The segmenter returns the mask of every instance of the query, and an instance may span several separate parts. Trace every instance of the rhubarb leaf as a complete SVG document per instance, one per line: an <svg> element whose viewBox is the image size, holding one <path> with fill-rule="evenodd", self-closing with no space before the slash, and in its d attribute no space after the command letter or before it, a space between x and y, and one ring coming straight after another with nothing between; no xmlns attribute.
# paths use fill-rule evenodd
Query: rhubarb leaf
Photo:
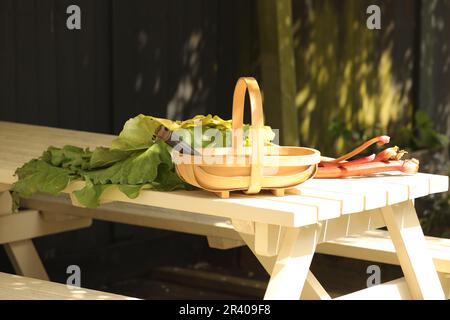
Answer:
<svg viewBox="0 0 450 320"><path fill-rule="evenodd" d="M123 160L130 156L134 152L124 150L105 148L107 147L97 147L92 154L89 163L89 169L93 169L110 166L115 163Z"/></svg>
<svg viewBox="0 0 450 320"><path fill-rule="evenodd" d="M99 200L103 192L108 188L114 186L110 184L93 184L91 180L86 179L86 184L81 190L74 191L74 195L75 195L79 203L86 207L90 208L94 208L99 206Z"/></svg>
<svg viewBox="0 0 450 320"><path fill-rule="evenodd" d="M27 163L23 166L15 171L19 179L13 186L13 191L24 197L28 197L37 192L44 192L56 194L65 189L71 180L71 174L70 170L53 166L42 160L36 160L36 159Z"/></svg>

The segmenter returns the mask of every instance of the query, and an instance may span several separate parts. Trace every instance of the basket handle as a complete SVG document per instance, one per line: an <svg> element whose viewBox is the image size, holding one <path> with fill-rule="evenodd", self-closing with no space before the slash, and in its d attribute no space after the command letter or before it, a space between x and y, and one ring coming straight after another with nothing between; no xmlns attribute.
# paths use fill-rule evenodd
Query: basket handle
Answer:
<svg viewBox="0 0 450 320"><path fill-rule="evenodd" d="M250 182L246 193L258 193L261 189L261 184L263 173L263 158L264 138L262 134L262 130L264 123L261 93L257 81L251 77L240 77L237 82L234 90L232 116L232 147L235 155L239 156L244 155L243 146L243 122L245 98L246 91L248 91L250 100L251 114L251 137L252 145Z"/></svg>

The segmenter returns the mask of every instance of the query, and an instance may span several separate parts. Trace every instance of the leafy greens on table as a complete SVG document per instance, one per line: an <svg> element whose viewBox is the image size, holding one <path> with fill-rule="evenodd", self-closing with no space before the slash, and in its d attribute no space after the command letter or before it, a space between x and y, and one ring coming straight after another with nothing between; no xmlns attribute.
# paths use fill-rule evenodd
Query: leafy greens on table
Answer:
<svg viewBox="0 0 450 320"><path fill-rule="evenodd" d="M36 192L42 192L57 194L62 191L73 181L85 181L85 186L73 193L80 204L92 208L98 206L100 197L107 188L114 186L130 198L136 198L142 189L151 189L163 191L168 191L176 189L194 189L190 185L180 179L176 173L171 156L171 147L162 141L152 139L157 126L163 125L172 131L179 129L185 129L193 137L195 127L200 125L203 133L210 128L216 128L222 135L223 140L218 146L230 146L225 137L227 131L231 129L231 120L224 120L217 116L198 116L185 121L175 121L143 115L139 115L128 120L120 134L112 143L111 147L98 146L94 151L69 145L59 148L51 146L37 159L33 159L16 170L17 180L12 189L14 198L29 197ZM215 147L215 140L210 137L202 135L202 146ZM270 127L265 127L265 137L267 142L273 140L274 134ZM248 135L244 135L246 144L249 144Z"/></svg>

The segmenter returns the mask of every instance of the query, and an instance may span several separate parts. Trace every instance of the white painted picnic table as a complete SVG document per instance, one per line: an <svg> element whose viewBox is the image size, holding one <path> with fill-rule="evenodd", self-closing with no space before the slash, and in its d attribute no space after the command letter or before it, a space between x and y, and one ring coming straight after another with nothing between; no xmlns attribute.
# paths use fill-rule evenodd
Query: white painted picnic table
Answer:
<svg viewBox="0 0 450 320"><path fill-rule="evenodd" d="M98 209L78 208L68 195L56 196L38 194L24 201L24 205L41 218L35 217L29 222L15 218L21 214L8 214L6 192L0 205L0 242L9 246L10 257L14 260L18 270L30 270L37 276L46 277L42 264L38 273L32 265L23 262L23 252L36 255L30 239L34 237L88 226L92 218L204 235L213 247L227 248L239 245L243 241L250 248L271 276L265 295L266 299L330 298L309 269L317 245L341 237L356 234L386 226L394 244L410 295L413 299L444 299L444 294L430 255L426 248L423 234L414 207L413 199L448 190L448 177L428 174L405 175L398 173L389 173L360 178L336 179L312 179L291 190L282 198L266 193L251 196L234 192L229 199L221 199L211 193L203 191L178 191L170 192L144 191L135 199L130 199L113 188L107 190L101 199L103 205ZM109 146L115 136L5 122L0 122L0 192L8 190L15 179L13 175L15 169L32 158L37 157L50 145L59 146L70 144L82 147ZM27 225L21 237L12 234L6 222L20 229ZM66 193L81 187L81 183L74 183L66 189ZM39 265L40 261L36 256L32 263ZM16 242L21 242L19 249L13 247ZM49 223L54 224L55 228L49 227ZM48 227L42 232L43 225Z"/></svg>

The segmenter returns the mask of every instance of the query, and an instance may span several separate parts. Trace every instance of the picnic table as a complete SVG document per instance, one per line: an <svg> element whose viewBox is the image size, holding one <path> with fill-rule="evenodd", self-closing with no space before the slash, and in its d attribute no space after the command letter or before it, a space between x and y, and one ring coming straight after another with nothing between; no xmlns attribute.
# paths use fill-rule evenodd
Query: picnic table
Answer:
<svg viewBox="0 0 450 320"><path fill-rule="evenodd" d="M445 299L444 293L414 207L414 199L435 193L448 191L448 177L428 174L405 175L394 173L347 179L312 179L291 190L283 197L277 197L265 192L252 196L233 192L229 199L222 199L211 193L202 190L163 192L144 190L136 199L130 199L116 189L110 188L102 195L100 208L95 209L81 208L70 195L71 191L81 187L84 182L74 182L61 195L37 194L28 199L23 199L24 210L16 215L10 212L11 201L8 191L15 180L13 174L16 168L33 158L37 157L50 145L59 147L70 144L82 147L108 146L116 136L6 122L0 122L0 244L6 244L8 254L19 274L45 279L47 275L33 246L32 239L39 236L88 227L92 219L96 219L183 232L206 236L211 247L226 249L246 244L271 276L264 299L330 299L329 295L310 271L311 261L320 244L331 243L337 239L386 227L405 277L386 287L382 284L364 290L388 298Z"/></svg>

